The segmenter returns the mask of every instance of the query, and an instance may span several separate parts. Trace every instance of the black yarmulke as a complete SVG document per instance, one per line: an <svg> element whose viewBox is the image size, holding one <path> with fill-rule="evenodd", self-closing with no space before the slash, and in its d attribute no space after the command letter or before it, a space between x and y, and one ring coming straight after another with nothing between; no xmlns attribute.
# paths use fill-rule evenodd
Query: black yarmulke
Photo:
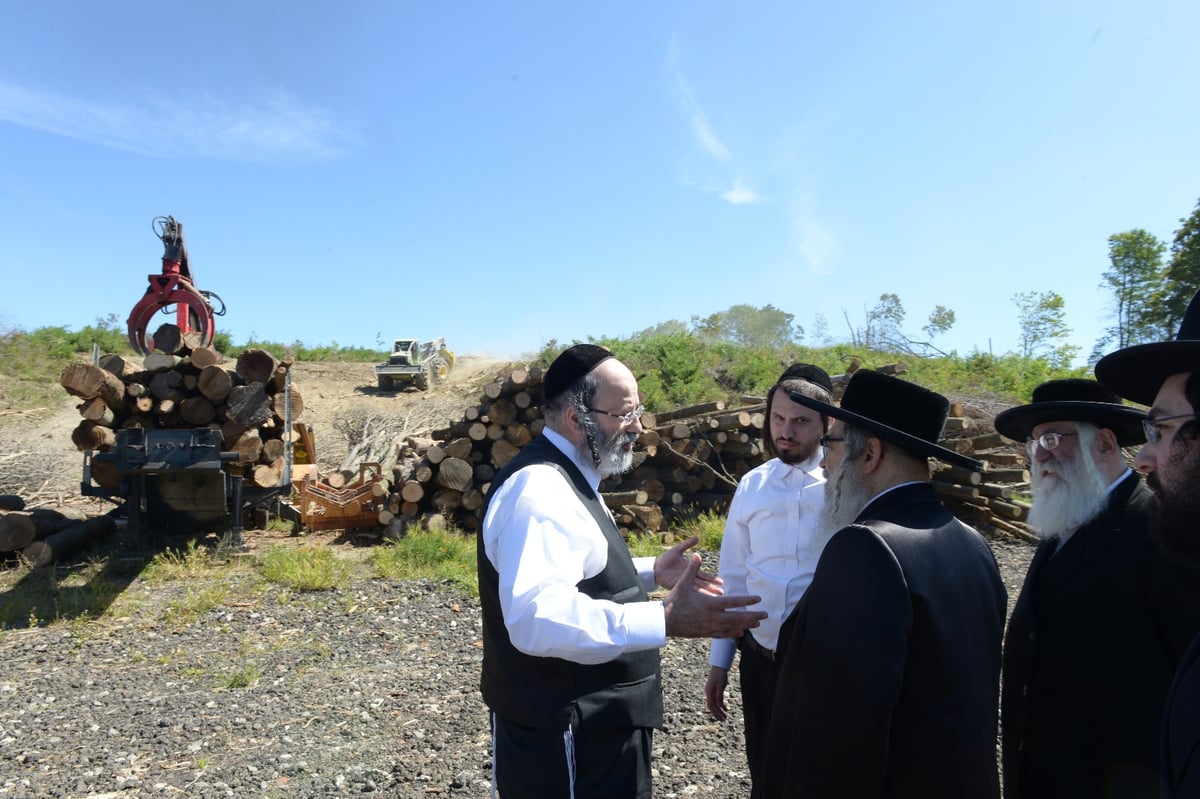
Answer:
<svg viewBox="0 0 1200 799"><path fill-rule="evenodd" d="M823 388L831 395L834 394L832 380L826 371L815 365L803 363L795 363L786 370L780 377L776 384L793 379L801 379Z"/></svg>
<svg viewBox="0 0 1200 799"><path fill-rule="evenodd" d="M561 353L548 368L543 383L544 398L547 402L566 391L581 378L593 370L598 364L614 356L606 348L592 344L576 344Z"/></svg>

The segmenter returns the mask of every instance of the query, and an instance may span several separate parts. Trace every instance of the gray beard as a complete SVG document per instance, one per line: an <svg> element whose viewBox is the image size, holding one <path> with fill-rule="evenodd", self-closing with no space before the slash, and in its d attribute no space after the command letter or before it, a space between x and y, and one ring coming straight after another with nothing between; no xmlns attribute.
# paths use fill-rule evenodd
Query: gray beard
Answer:
<svg viewBox="0 0 1200 799"><path fill-rule="evenodd" d="M602 478L626 473L632 469L633 455L632 449L624 449L623 444L637 440L637 435L625 435L618 432L608 437L596 427L594 433L589 433L590 437L576 448L581 461L593 463L597 468ZM592 451L591 445L594 444L598 462Z"/></svg>
<svg viewBox="0 0 1200 799"><path fill-rule="evenodd" d="M1086 449L1083 454L1064 469L1063 464L1050 460L1062 471L1048 475L1043 473L1040 465L1035 464L1031 478L1031 489L1034 497L1027 523L1038 530L1042 539L1058 538L1064 543L1076 529L1095 518L1106 507L1108 486Z"/></svg>
<svg viewBox="0 0 1200 799"><path fill-rule="evenodd" d="M818 522L818 535L823 536L826 540L839 530L853 523L871 498L868 489L856 470L846 468L848 463L843 461L836 473L828 475L825 485L825 501Z"/></svg>

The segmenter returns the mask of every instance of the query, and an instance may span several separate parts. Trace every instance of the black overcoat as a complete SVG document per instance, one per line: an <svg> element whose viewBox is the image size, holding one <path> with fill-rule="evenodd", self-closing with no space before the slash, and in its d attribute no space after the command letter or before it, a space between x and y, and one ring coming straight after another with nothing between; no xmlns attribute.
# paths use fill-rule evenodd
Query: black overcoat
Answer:
<svg viewBox="0 0 1200 799"><path fill-rule="evenodd" d="M910 799L994 799L1000 795L996 747L1001 643L1007 596L993 556L984 538L949 514L927 482L899 486L872 501L853 524L834 535L820 557L811 586L786 623L781 635L782 658L765 767L767 797L893 797Z"/></svg>
<svg viewBox="0 0 1200 799"><path fill-rule="evenodd" d="M1165 744L1163 748L1162 770L1165 780L1163 795L1167 799L1200 799L1200 635L1196 636L1189 651L1184 657L1171 688L1164 717Z"/></svg>
<svg viewBox="0 0 1200 799"><path fill-rule="evenodd" d="M1150 539L1148 531L1148 490L1132 471L1112 490L1106 510L1079 530L1056 552L1056 539L1039 544L1012 614L1005 640L1002 707L1003 769L1005 799L1157 797L1159 744L1164 702L1175 670L1200 622L1200 581L1198 575L1169 560Z"/></svg>

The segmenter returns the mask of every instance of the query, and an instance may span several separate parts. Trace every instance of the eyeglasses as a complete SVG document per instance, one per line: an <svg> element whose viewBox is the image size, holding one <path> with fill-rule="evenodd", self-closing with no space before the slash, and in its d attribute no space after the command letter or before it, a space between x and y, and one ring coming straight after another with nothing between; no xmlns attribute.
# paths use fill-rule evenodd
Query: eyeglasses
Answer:
<svg viewBox="0 0 1200 799"><path fill-rule="evenodd" d="M1076 433L1065 433L1054 431L1048 431L1027 440L1027 448L1030 454L1033 454L1036 446L1040 445L1043 450L1047 451L1051 451L1057 448L1061 442L1063 437L1079 435Z"/></svg>
<svg viewBox="0 0 1200 799"><path fill-rule="evenodd" d="M845 437L830 436L826 435L821 437L819 440L819 444L824 448L828 449L830 444L845 441Z"/></svg>
<svg viewBox="0 0 1200 799"><path fill-rule="evenodd" d="M1199 415L1198 413L1190 413L1161 417L1142 419L1142 424L1147 444L1154 445L1158 444L1162 438L1162 434L1161 423L1174 420L1182 419L1193 418Z"/></svg>
<svg viewBox="0 0 1200 799"><path fill-rule="evenodd" d="M619 420L624 425L629 425L643 416L645 409L640 405L632 411L620 414L589 407L586 409L589 411L606 415Z"/></svg>

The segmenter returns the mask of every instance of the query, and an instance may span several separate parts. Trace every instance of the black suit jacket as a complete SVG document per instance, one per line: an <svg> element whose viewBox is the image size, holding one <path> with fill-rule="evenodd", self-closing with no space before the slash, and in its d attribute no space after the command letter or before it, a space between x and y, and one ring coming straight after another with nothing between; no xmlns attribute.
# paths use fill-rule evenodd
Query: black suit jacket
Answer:
<svg viewBox="0 0 1200 799"><path fill-rule="evenodd" d="M1169 799L1197 799L1200 795L1200 635L1197 636L1182 662L1171 688L1164 717L1163 733L1164 739L1162 770L1165 780L1163 796Z"/></svg>
<svg viewBox="0 0 1200 799"><path fill-rule="evenodd" d="M1001 640L1006 609L1006 594L992 553L981 536L946 512L928 482L896 487L867 506L855 524L835 534L820 557L812 583L781 632L782 658L766 759L767 797L906 797L926 799L993 799L999 796L996 741Z"/></svg>
<svg viewBox="0 0 1200 799"><path fill-rule="evenodd" d="M1164 703L1173 674L1200 622L1200 578L1168 560L1148 537L1148 503L1150 494L1132 471L1111 493L1106 511L1074 533L1057 553L1055 540L1040 543L1009 622L1004 653L1002 715L1004 789L1006 799L1040 799L1044 797L1155 797L1158 793L1159 740Z"/></svg>

